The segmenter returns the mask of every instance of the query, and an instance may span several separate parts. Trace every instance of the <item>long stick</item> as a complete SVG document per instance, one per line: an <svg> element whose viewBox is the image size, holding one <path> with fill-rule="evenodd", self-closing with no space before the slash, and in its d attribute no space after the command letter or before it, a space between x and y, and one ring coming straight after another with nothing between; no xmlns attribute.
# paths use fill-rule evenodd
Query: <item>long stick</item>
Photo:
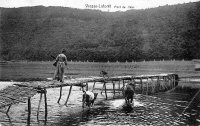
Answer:
<svg viewBox="0 0 200 126"><path fill-rule="evenodd" d="M57 103L59 103L62 95L62 87L60 87L60 95L58 100Z"/></svg>
<svg viewBox="0 0 200 126"><path fill-rule="evenodd" d="M30 117L31 113L31 99L32 98L28 97L28 114Z"/></svg>
<svg viewBox="0 0 200 126"><path fill-rule="evenodd" d="M105 83L104 82L102 89L101 90L101 95L105 87Z"/></svg>
<svg viewBox="0 0 200 126"><path fill-rule="evenodd" d="M105 87L105 91L106 99L107 101L107 93L106 86L106 82L104 82Z"/></svg>
<svg viewBox="0 0 200 126"><path fill-rule="evenodd" d="M45 88L44 91L45 89L44 95L45 107L45 120L47 120L47 97L46 96L47 92Z"/></svg>
<svg viewBox="0 0 200 126"><path fill-rule="evenodd" d="M37 119L38 119L40 107L42 98L42 93L40 93L40 98L38 106L37 115Z"/></svg>
<svg viewBox="0 0 200 126"><path fill-rule="evenodd" d="M148 79L147 77L147 84L146 82L147 87L145 88L147 88L146 93L147 96L148 94L149 86L148 88L149 84Z"/></svg>
<svg viewBox="0 0 200 126"><path fill-rule="evenodd" d="M8 109L7 109L6 113L7 115L9 111L12 105L13 104L9 105Z"/></svg>
<svg viewBox="0 0 200 126"><path fill-rule="evenodd" d="M30 121L31 111L31 99L32 98L28 97L28 112L27 125L30 125Z"/></svg>
<svg viewBox="0 0 200 126"><path fill-rule="evenodd" d="M67 104L69 97L71 93L72 87L72 86L71 84L69 91L67 99L65 103L66 107L67 105Z"/></svg>
<svg viewBox="0 0 200 126"><path fill-rule="evenodd" d="M143 94L143 85L142 78L140 78L141 88L141 94Z"/></svg>
<svg viewBox="0 0 200 126"><path fill-rule="evenodd" d="M115 97L115 84L112 80L113 85L113 89L114 93L113 97Z"/></svg>
<svg viewBox="0 0 200 126"><path fill-rule="evenodd" d="M88 91L88 82L86 82L86 91Z"/></svg>
<svg viewBox="0 0 200 126"><path fill-rule="evenodd" d="M95 87L96 82L95 81L92 89L92 93Z"/></svg>

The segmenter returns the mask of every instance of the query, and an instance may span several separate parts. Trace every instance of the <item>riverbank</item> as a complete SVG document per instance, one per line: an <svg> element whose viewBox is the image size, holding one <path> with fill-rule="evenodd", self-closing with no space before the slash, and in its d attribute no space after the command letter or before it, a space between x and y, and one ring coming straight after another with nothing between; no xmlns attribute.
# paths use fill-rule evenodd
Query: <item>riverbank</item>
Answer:
<svg viewBox="0 0 200 126"><path fill-rule="evenodd" d="M91 76L100 76L100 71L105 70L108 74L108 76L134 75L150 74L169 73L174 73L179 75L179 77L198 76L200 77L200 71L195 71L194 66L195 65L193 61L147 61L145 62L123 62L125 63L117 62L108 62L104 63L90 62L68 62L68 68L70 69L66 69L65 76L68 78L86 77ZM0 68L1 72L0 77L0 81L12 81L10 80L17 81L44 81L48 79L46 78L52 78L54 74L55 68L52 64L54 63L52 62L10 62L6 64L0 64Z"/></svg>

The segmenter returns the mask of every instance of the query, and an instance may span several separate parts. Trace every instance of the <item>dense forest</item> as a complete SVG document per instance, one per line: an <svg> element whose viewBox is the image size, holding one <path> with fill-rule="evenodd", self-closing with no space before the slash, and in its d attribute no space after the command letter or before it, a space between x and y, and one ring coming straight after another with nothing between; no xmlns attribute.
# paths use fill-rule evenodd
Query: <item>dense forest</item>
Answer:
<svg viewBox="0 0 200 126"><path fill-rule="evenodd" d="M51 55L56 56L63 48L67 50L66 54L69 60L94 61L134 61L160 59L195 59L200 58L200 2L196 2L192 3L187 3L183 4L162 6L155 8L136 10L131 10L124 12L104 12L96 10L84 10L62 7L45 7L41 6L14 8L0 8L0 52L1 60L44 60L53 60Z"/></svg>

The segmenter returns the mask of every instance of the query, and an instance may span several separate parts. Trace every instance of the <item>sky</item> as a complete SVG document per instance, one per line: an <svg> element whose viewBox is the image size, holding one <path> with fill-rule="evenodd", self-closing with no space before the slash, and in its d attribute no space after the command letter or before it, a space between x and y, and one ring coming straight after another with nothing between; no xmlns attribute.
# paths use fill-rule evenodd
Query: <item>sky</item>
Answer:
<svg viewBox="0 0 200 126"><path fill-rule="evenodd" d="M0 0L0 7L12 8L15 7L34 6L42 5L45 6L58 6L75 8L84 9L95 9L99 10L112 12L117 11L125 11L131 9L143 9L150 8L167 5L182 4L182 3L195 2L200 0Z"/></svg>

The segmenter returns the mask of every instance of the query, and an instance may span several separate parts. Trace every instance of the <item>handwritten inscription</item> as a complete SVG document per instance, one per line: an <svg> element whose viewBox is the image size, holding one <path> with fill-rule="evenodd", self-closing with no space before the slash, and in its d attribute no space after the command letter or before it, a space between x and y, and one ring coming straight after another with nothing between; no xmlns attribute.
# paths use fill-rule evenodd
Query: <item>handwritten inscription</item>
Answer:
<svg viewBox="0 0 200 126"><path fill-rule="evenodd" d="M85 8L88 9L134 9L134 6L128 5L130 6L118 5L104 4L93 4L95 5L89 4L85 4Z"/></svg>
<svg viewBox="0 0 200 126"><path fill-rule="evenodd" d="M89 9L89 8L93 8L91 9L96 8L111 8L111 4L105 5L107 4L97 4L95 5L85 4L85 7Z"/></svg>

